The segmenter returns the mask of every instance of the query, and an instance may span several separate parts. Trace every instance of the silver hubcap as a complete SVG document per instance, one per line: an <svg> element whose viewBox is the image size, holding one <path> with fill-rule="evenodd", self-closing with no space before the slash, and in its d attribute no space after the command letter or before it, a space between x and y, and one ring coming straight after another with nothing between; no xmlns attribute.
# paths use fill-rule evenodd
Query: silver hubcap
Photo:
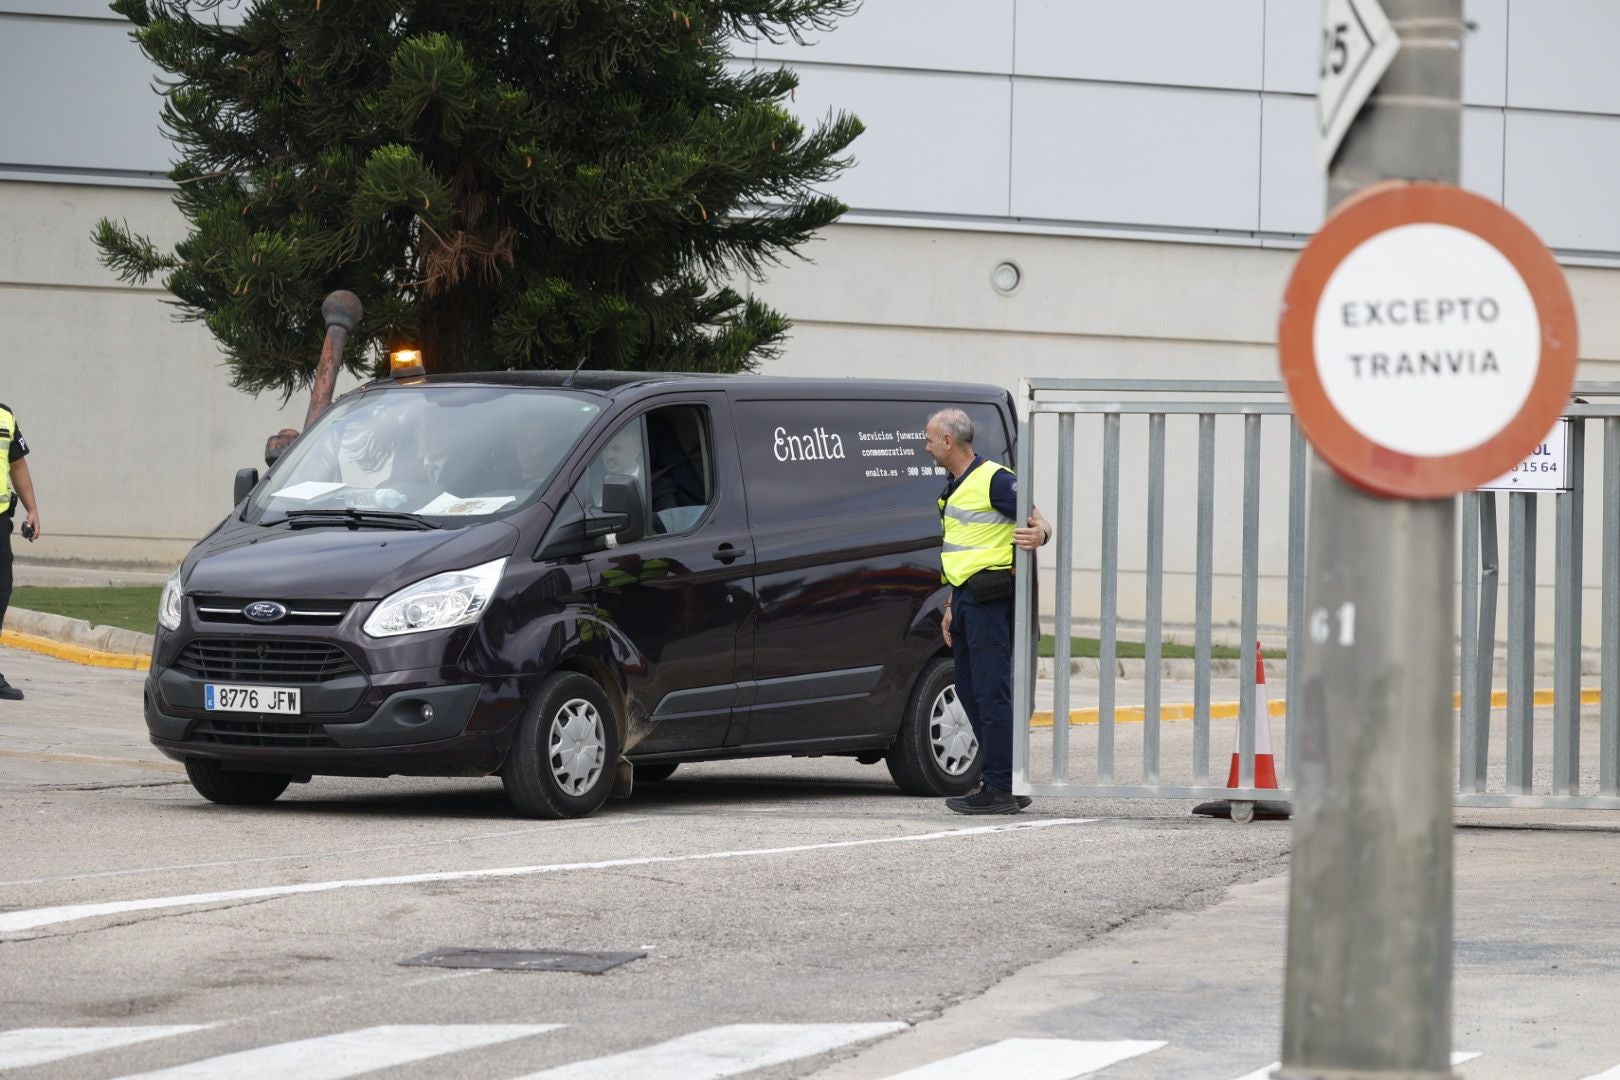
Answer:
<svg viewBox="0 0 1620 1080"><path fill-rule="evenodd" d="M977 757L978 742L967 714L962 706L953 685L945 688L936 698L931 711L930 726L930 738L936 762L944 773L950 776L959 776L967 772Z"/></svg>
<svg viewBox="0 0 1620 1080"><path fill-rule="evenodd" d="M577 698L566 702L555 713L550 727L549 746L549 761L554 778L563 792L573 796L580 796L594 785L602 773L605 762L606 741L602 716L593 704L583 699Z"/></svg>

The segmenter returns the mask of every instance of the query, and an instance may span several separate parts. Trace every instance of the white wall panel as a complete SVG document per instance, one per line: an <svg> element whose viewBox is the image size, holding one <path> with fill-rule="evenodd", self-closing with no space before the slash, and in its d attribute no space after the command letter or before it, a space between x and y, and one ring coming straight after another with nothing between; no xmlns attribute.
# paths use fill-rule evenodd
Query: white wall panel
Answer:
<svg viewBox="0 0 1620 1080"><path fill-rule="evenodd" d="M1509 105L1524 108L1620 113L1620 78L1616 78L1615 49L1620 37L1620 5L1610 0L1518 0L1511 5L1511 47L1508 58Z"/></svg>
<svg viewBox="0 0 1620 1080"><path fill-rule="evenodd" d="M1260 191L1260 229L1267 232L1291 234L1313 234L1322 220L1325 203L1325 178L1317 165L1315 153L1316 126L1314 98L1268 94L1263 99L1263 134Z"/></svg>
<svg viewBox="0 0 1620 1080"><path fill-rule="evenodd" d="M124 22L123 18L111 11L106 0L0 0L0 13L13 13L43 15L59 17L97 19ZM0 34L6 29L0 24Z"/></svg>
<svg viewBox="0 0 1620 1080"><path fill-rule="evenodd" d="M161 101L152 88L153 68L128 36L128 24L0 15L0 111L0 165L166 172L174 150L158 131Z"/></svg>
<svg viewBox="0 0 1620 1080"><path fill-rule="evenodd" d="M1509 25L1509 0L1464 0L1465 17L1473 26L1464 43L1463 99L1467 104L1503 106L1506 102Z"/></svg>
<svg viewBox="0 0 1620 1080"><path fill-rule="evenodd" d="M1019 75L1258 90L1261 81L1264 16L1264 0L1160 0L1123 4L1110 0L1020 0L1017 10L1016 69Z"/></svg>
<svg viewBox="0 0 1620 1080"><path fill-rule="evenodd" d="M1006 74L1012 71L1014 0L867 0L857 13L839 22L831 32L807 35L807 44L800 46L790 38L780 43L758 42L759 58L806 62Z"/></svg>
<svg viewBox="0 0 1620 1080"><path fill-rule="evenodd" d="M0 0L0 12L50 16L60 18L90 19L117 22L127 31L131 28L125 19L110 9L108 0ZM240 25L253 0L225 0L215 5L204 7L196 0L192 0L193 10L198 16L227 25Z"/></svg>
<svg viewBox="0 0 1620 1080"><path fill-rule="evenodd" d="M1271 0L1265 7L1264 88L1269 91L1316 95L1322 18L1320 5L1296 0ZM1502 105L1505 99L1509 0L1464 0L1465 19L1477 25L1464 42L1463 97L1469 104Z"/></svg>
<svg viewBox="0 0 1620 1080"><path fill-rule="evenodd" d="M1260 103L1258 94L1118 86L1019 79L1014 85L1013 216L1156 226L1191 226L1215 229L1250 230L1257 228L1260 149Z"/></svg>
<svg viewBox="0 0 1620 1080"><path fill-rule="evenodd" d="M1566 249L1620 251L1620 214L1616 214L1615 177L1620 175L1620 118L1508 112L1506 120L1505 205L1525 219L1549 246Z"/></svg>
<svg viewBox="0 0 1620 1080"><path fill-rule="evenodd" d="M1261 191L1261 230L1302 235L1314 234L1324 217L1326 203L1324 174L1317 167L1315 156L1314 100L1289 96L1267 95L1264 104ZM1503 197L1503 113L1499 109L1467 108L1463 119L1461 185L1499 202Z"/></svg>
<svg viewBox="0 0 1620 1080"><path fill-rule="evenodd" d="M1314 95L1317 87L1322 19L1322 5L1297 1L1281 0L1266 4L1264 36L1264 87L1267 91Z"/></svg>
<svg viewBox="0 0 1620 1080"><path fill-rule="evenodd" d="M850 149L858 164L826 189L857 209L1000 216L1007 214L1010 105L1010 86L1007 77L856 69L796 64L801 83L793 109L807 124L837 110L855 112L867 127Z"/></svg>
<svg viewBox="0 0 1620 1080"><path fill-rule="evenodd" d="M1462 137L1461 186L1499 202L1503 201L1504 141L1504 113L1499 109L1470 107L1464 111Z"/></svg>

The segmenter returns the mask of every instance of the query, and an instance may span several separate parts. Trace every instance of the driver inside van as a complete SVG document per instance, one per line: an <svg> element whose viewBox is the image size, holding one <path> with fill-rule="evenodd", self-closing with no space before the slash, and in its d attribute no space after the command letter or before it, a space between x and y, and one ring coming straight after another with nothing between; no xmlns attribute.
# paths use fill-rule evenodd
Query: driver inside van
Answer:
<svg viewBox="0 0 1620 1080"><path fill-rule="evenodd" d="M592 497L595 505L602 506L602 484L607 476L627 477L636 481L639 488L643 470L643 455L641 437L641 425L637 422L632 422L613 436L600 452L590 468Z"/></svg>

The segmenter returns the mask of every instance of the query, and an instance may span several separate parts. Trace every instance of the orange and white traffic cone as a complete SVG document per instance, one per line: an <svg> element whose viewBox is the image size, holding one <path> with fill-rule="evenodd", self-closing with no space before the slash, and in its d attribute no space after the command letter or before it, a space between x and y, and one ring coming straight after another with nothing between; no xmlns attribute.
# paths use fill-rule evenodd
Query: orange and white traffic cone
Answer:
<svg viewBox="0 0 1620 1080"><path fill-rule="evenodd" d="M1255 721L1254 788L1278 788L1274 756L1271 745L1269 726L1269 705L1263 659L1258 641L1256 647ZM1227 784L1228 788L1239 788L1241 730L1236 735Z"/></svg>
<svg viewBox="0 0 1620 1080"><path fill-rule="evenodd" d="M1258 641L1256 645L1255 725L1254 788L1278 788L1275 759L1271 744L1269 722L1269 704L1263 659ZM1247 822L1257 817L1264 819L1286 819L1292 816L1291 804L1277 801L1218 800L1200 804L1193 809L1194 814L1217 817L1227 817L1240 822ZM1239 788L1241 728L1236 734L1227 784L1227 788Z"/></svg>

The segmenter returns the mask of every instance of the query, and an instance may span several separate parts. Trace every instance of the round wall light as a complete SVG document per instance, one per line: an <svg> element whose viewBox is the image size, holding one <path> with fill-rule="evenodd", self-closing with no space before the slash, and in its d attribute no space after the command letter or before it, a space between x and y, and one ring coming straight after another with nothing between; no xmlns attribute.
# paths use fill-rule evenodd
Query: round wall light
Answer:
<svg viewBox="0 0 1620 1080"><path fill-rule="evenodd" d="M1021 271L1017 264L1010 261L1002 261L996 265L991 274L991 284L1000 294L1007 295L1013 293L1018 287L1021 281Z"/></svg>

